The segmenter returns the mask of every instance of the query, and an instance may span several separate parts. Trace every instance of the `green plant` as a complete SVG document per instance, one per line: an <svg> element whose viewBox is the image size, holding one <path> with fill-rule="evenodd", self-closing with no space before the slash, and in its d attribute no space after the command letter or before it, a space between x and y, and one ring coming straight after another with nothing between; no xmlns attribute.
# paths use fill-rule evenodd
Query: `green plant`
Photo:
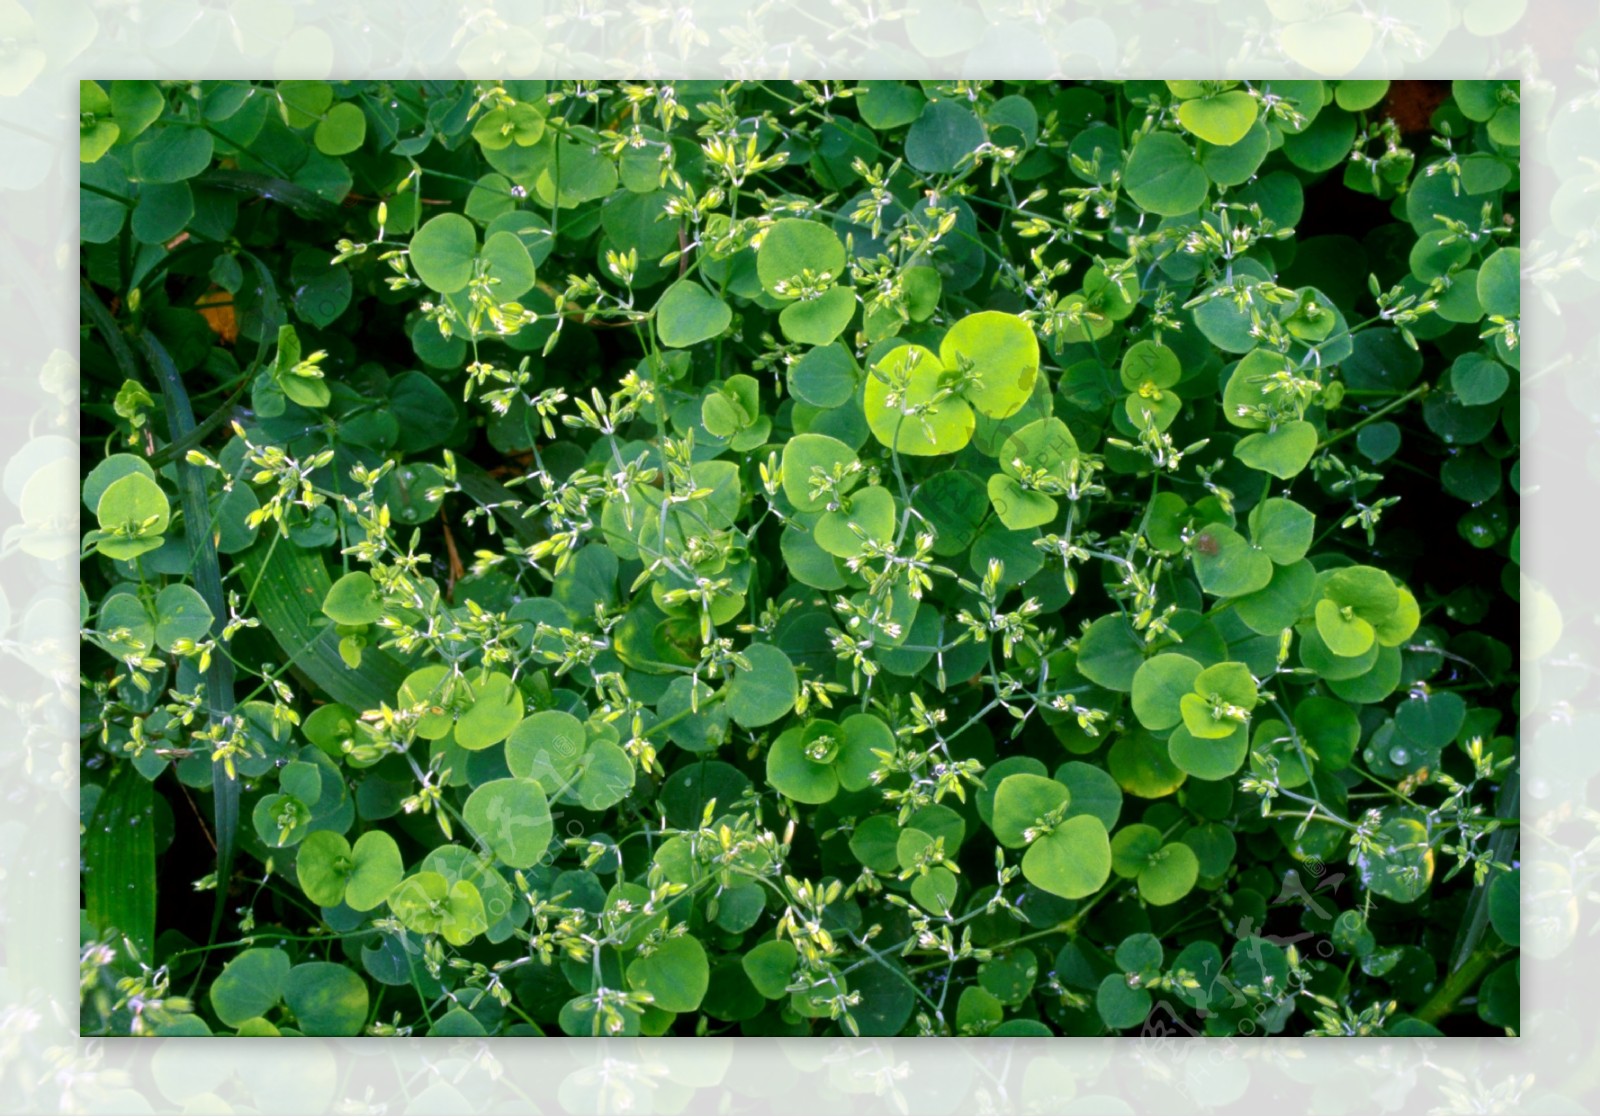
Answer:
<svg viewBox="0 0 1600 1117"><path fill-rule="evenodd" d="M1424 134L1402 135L1383 110L1386 82L85 83L83 92L84 534L84 1030L104 1034L1092 1034L1141 1028L1158 1009L1203 1034L1411 1034L1517 1027L1515 660L1518 293L1516 83L1458 82Z"/></svg>

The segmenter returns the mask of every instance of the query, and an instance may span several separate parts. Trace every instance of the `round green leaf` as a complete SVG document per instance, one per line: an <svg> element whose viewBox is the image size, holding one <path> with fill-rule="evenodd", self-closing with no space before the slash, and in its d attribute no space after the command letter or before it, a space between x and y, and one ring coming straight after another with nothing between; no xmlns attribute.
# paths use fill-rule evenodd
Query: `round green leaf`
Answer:
<svg viewBox="0 0 1600 1117"><path fill-rule="evenodd" d="M934 915L946 916L952 913L959 889L959 878L946 868L935 866L926 873L913 878L910 891L913 899L925 910Z"/></svg>
<svg viewBox="0 0 1600 1117"><path fill-rule="evenodd" d="M838 510L823 512L814 529L816 542L824 551L841 558L849 558L861 553L867 540L886 544L893 541L897 520L895 499L887 488L875 485L854 490Z"/></svg>
<svg viewBox="0 0 1600 1117"><path fill-rule="evenodd" d="M555 795L565 787L580 763L587 745L587 735L582 722L566 711L546 710L530 714L512 730L508 737L505 750L507 765L513 776L536 780L548 795Z"/></svg>
<svg viewBox="0 0 1600 1117"><path fill-rule="evenodd" d="M1064 814L1071 797L1067 787L1042 775L1019 773L1004 778L995 793L992 811L992 828L1000 844L1013 848L1020 848L1029 844L1034 837L1028 832L1053 812Z"/></svg>
<svg viewBox="0 0 1600 1117"><path fill-rule="evenodd" d="M80 80L80 163L93 164L107 152L121 135L121 127L113 117L113 107L110 98L98 83L88 80Z"/></svg>
<svg viewBox="0 0 1600 1117"><path fill-rule="evenodd" d="M1253 545L1267 554L1275 564L1286 566L1295 563L1304 558L1312 543L1315 527L1315 516L1300 504L1286 498L1270 497L1253 508L1248 519Z"/></svg>
<svg viewBox="0 0 1600 1117"><path fill-rule="evenodd" d="M847 491L854 483L847 468L856 461L856 453L843 442L824 434L807 433L797 435L785 443L781 460L781 476L785 494L797 509L806 513L825 509L829 501L825 491L813 499L811 485L814 471L821 470L824 476L832 476L837 472L846 479L840 486Z"/></svg>
<svg viewBox="0 0 1600 1117"><path fill-rule="evenodd" d="M317 121L333 102L334 91L327 82L311 80L292 80L279 83L277 87L278 107L282 120L292 128L299 129L311 126Z"/></svg>
<svg viewBox="0 0 1600 1117"><path fill-rule="evenodd" d="M1096 1011L1107 1028L1116 1031L1137 1027L1145 1023L1151 1013L1153 1006L1152 994L1146 989L1129 986L1127 977L1120 973L1111 973L1103 978L1096 992Z"/></svg>
<svg viewBox="0 0 1600 1117"><path fill-rule="evenodd" d="M1177 902L1190 892L1198 879L1199 863L1194 851L1183 842L1174 842L1164 846L1155 853L1138 875L1138 887L1141 897L1148 903L1155 906L1165 906Z"/></svg>
<svg viewBox="0 0 1600 1117"><path fill-rule="evenodd" d="M181 639L200 642L209 634L213 616L203 597L192 587L182 583L174 583L164 588L157 596L155 605L157 618L155 637L157 644L164 649L171 650L174 642Z"/></svg>
<svg viewBox="0 0 1600 1117"><path fill-rule="evenodd" d="M1111 873L1111 854L1108 833L1098 818L1086 815L1070 818L1030 846L1024 855L1022 865L1024 875L1029 882L1049 893L1068 899L1079 899L1091 895L1105 884Z"/></svg>
<svg viewBox="0 0 1600 1117"><path fill-rule="evenodd" d="M1248 92L1237 90L1181 102L1178 113L1179 121L1187 130L1206 142L1226 148L1242 140L1256 121L1258 106L1256 99Z"/></svg>
<svg viewBox="0 0 1600 1117"><path fill-rule="evenodd" d="M1347 161L1351 153L1357 131L1356 118L1347 112L1323 110L1306 129L1296 134L1284 136L1283 153L1294 166L1314 174L1330 170Z"/></svg>
<svg viewBox="0 0 1600 1117"><path fill-rule="evenodd" d="M967 400L949 394L936 402L945 375L939 358L922 346L908 345L895 348L877 364L865 383L863 405L870 429L880 443L907 455L930 456L953 454L968 445L977 423ZM903 382L905 388L892 387Z"/></svg>
<svg viewBox="0 0 1600 1117"><path fill-rule="evenodd" d="M1359 704L1370 704L1382 701L1391 695L1400 685L1404 660L1398 648L1384 645L1379 640L1377 657L1370 668L1364 673L1353 678L1329 681L1329 689L1340 698L1346 701Z"/></svg>
<svg viewBox="0 0 1600 1117"><path fill-rule="evenodd" d="M345 904L356 911L369 911L381 906L404 877L404 869L399 847L389 834L379 829L363 833L355 844L351 855L352 865L344 895ZM313 839L326 831L318 831L311 834ZM303 857L306 846L302 844L301 853Z"/></svg>
<svg viewBox="0 0 1600 1117"><path fill-rule="evenodd" d="M1117 833L1111 844L1113 870L1118 876L1128 879L1136 879L1162 846L1162 832L1153 826L1142 823L1134 823L1125 827Z"/></svg>
<svg viewBox="0 0 1600 1117"><path fill-rule="evenodd" d="M407 676L399 688L397 703L403 708L421 708L423 712L416 724L417 735L426 740L437 740L449 734L454 724L452 707L471 697L470 689L464 680L455 679L449 667L441 664L421 668ZM450 705L446 705L447 691Z"/></svg>
<svg viewBox="0 0 1600 1117"><path fill-rule="evenodd" d="M133 165L136 179L144 183L169 184L191 179L205 171L212 159L214 148L212 135L197 124L185 122L172 122L154 128L145 134L133 147Z"/></svg>
<svg viewBox="0 0 1600 1117"><path fill-rule="evenodd" d="M450 294L464 289L472 278L477 254L477 236L474 226L466 217L453 213L445 213L432 218L422 225L412 237L409 250L411 264L419 279L431 289L442 294Z"/></svg>
<svg viewBox="0 0 1600 1117"><path fill-rule="evenodd" d="M352 296L353 286L349 270L343 264L331 265L327 253L317 250L303 250L295 254L291 266L291 280L294 285L294 305L296 313L301 319L318 327L327 327L347 309Z"/></svg>
<svg viewBox="0 0 1600 1117"><path fill-rule="evenodd" d="M787 381L790 392L799 400L821 408L835 408L847 403L854 393L857 383L857 370L855 362L846 348L838 343L811 348L788 368Z"/></svg>
<svg viewBox="0 0 1600 1117"><path fill-rule="evenodd" d="M535 268L527 247L516 233L507 230L489 233L482 250L482 258L486 266L486 276L493 284L491 291L495 299L505 302L519 299L534 287L536 280Z"/></svg>
<svg viewBox="0 0 1600 1117"><path fill-rule="evenodd" d="M784 527L780 537L780 552L787 571L799 583L819 589L834 590L846 586L846 576L837 558L818 547L812 532L797 524L789 524ZM818 516L812 515L813 526Z"/></svg>
<svg viewBox="0 0 1600 1117"><path fill-rule="evenodd" d="M408 929L425 934L437 932L441 928L443 919L442 907L449 899L450 883L440 872L425 870L405 878L389 897L387 903L395 915Z"/></svg>
<svg viewBox="0 0 1600 1117"><path fill-rule="evenodd" d="M1135 732L1125 733L1113 743L1106 759L1112 776L1125 792L1144 798L1161 798L1180 788L1187 778L1185 771L1175 764L1168 750L1168 743L1141 729ZM1187 732L1180 726L1172 731L1173 736Z"/></svg>
<svg viewBox="0 0 1600 1117"><path fill-rule="evenodd" d="M1123 387L1131 391L1136 391L1147 385L1157 388L1170 388L1177 384L1183 375L1178 357L1170 347L1148 340L1142 340L1135 343L1124 355L1119 367L1119 374Z"/></svg>
<svg viewBox="0 0 1600 1117"><path fill-rule="evenodd" d="M863 120L870 128L880 131L902 127L915 121L925 101L924 95L911 84L893 81L864 81L859 84L855 100Z"/></svg>
<svg viewBox="0 0 1600 1117"><path fill-rule="evenodd" d="M696 1011L708 990L710 973L706 952L698 939L691 935L681 935L669 939L629 965L626 974L629 987L652 995L654 1007L667 1012L685 1013Z"/></svg>
<svg viewBox="0 0 1600 1117"><path fill-rule="evenodd" d="M358 1036L368 1020L369 998L366 983L354 971L342 965L326 962L307 962L294 967L288 972L284 984L285 999L302 1032L309 1036Z"/></svg>
<svg viewBox="0 0 1600 1117"><path fill-rule="evenodd" d="M465 1008L458 1005L445 1013L432 1023L426 1033L428 1037L482 1037L488 1034L482 1023Z"/></svg>
<svg viewBox="0 0 1600 1117"><path fill-rule="evenodd" d="M797 802L814 805L831 801L838 792L838 779L831 762L816 759L809 754L805 730L797 726L786 731L775 740L768 752L766 766L767 781L778 792Z"/></svg>
<svg viewBox="0 0 1600 1117"><path fill-rule="evenodd" d="M318 151L330 156L342 156L357 151L364 141L366 132L366 116L355 103L347 101L334 105L317 125L314 134L314 142Z"/></svg>
<svg viewBox="0 0 1600 1117"><path fill-rule="evenodd" d="M1219 780L1229 778L1242 767L1248 754L1249 744L1249 728L1241 724L1222 737L1203 738L1192 734L1186 726L1177 726L1167 741L1167 753L1172 763L1181 771L1201 780Z"/></svg>
<svg viewBox="0 0 1600 1117"><path fill-rule="evenodd" d="M1159 938L1149 933L1136 933L1125 938L1117 947L1114 954L1115 965L1128 973L1155 975L1160 974L1165 954Z"/></svg>
<svg viewBox="0 0 1600 1117"><path fill-rule="evenodd" d="M343 836L328 830L318 830L307 836L296 856L295 869L298 883L308 899L321 907L334 907L342 902L353 865L350 846Z"/></svg>
<svg viewBox="0 0 1600 1117"><path fill-rule="evenodd" d="M1195 212L1206 199L1210 183L1195 157L1195 153L1182 138L1172 132L1153 132L1135 143L1124 170L1123 183L1129 195L1141 208L1162 216L1178 216Z"/></svg>
<svg viewBox="0 0 1600 1117"><path fill-rule="evenodd" d="M837 281L844 276L846 259L844 247L838 236L827 226L815 221L793 218L784 218L777 221L763 234L757 254L757 272L763 287L769 294L783 295L791 291L794 281L808 270L815 281L827 276Z"/></svg>
<svg viewBox="0 0 1600 1117"><path fill-rule="evenodd" d="M463 818L467 825L494 853L502 862L514 868L528 868L538 863L545 853L554 834L554 828L546 793L534 779L513 777L485 782L470 795L463 809Z"/></svg>
<svg viewBox="0 0 1600 1117"><path fill-rule="evenodd" d="M784 652L769 644L757 643L744 649L743 654L750 664L749 669L735 668L728 686L727 706L730 716L743 728L757 728L777 721L792 709L798 696L798 683L792 663Z"/></svg>
<svg viewBox="0 0 1600 1117"><path fill-rule="evenodd" d="M996 311L981 311L958 320L947 333L940 346L940 361L946 369L956 370L963 360L971 363L973 374L979 378L978 384L965 390L964 396L978 411L993 418L1004 418L1017 412L1030 397L1039 369L1039 346L1032 327L1019 316Z"/></svg>
<svg viewBox="0 0 1600 1117"><path fill-rule="evenodd" d="M1099 618L1091 624L1079 639L1077 669L1087 679L1111 690L1130 691L1144 656L1144 644L1123 616L1114 614Z"/></svg>
<svg viewBox="0 0 1600 1117"><path fill-rule="evenodd" d="M1457 359L1452 365L1450 372L1450 385L1460 402L1469 406L1480 406L1494 403L1504 395L1510 379L1507 370L1499 362L1480 354L1469 354Z"/></svg>
<svg viewBox="0 0 1600 1117"><path fill-rule="evenodd" d="M1133 677L1131 701L1133 710L1140 723L1150 730L1165 730L1177 725L1182 718L1179 704L1182 697L1191 693L1202 668L1200 663L1184 655L1168 653L1156 656L1142 663Z"/></svg>
<svg viewBox="0 0 1600 1117"><path fill-rule="evenodd" d="M322 612L340 625L365 625L377 622L382 616L382 597L372 577L364 571L354 571L343 576L330 587L322 604Z"/></svg>
<svg viewBox="0 0 1600 1117"><path fill-rule="evenodd" d="M1520 249L1504 246L1491 254L1480 267L1477 279L1477 297L1486 314L1512 319L1520 316Z"/></svg>
<svg viewBox="0 0 1600 1117"><path fill-rule="evenodd" d="M1028 423L1005 437L997 456L1002 471L1009 477L1018 478L1024 476L1023 467L1030 471L1044 471L1063 484L1067 483L1070 464L1079 456L1079 447L1069 427L1059 419L1049 417Z"/></svg>
<svg viewBox="0 0 1600 1117"><path fill-rule="evenodd" d="M1363 565L1338 567L1321 576L1323 595L1341 606L1349 606L1356 614L1377 625L1401 607L1400 588L1388 573L1380 568Z"/></svg>
<svg viewBox="0 0 1600 1117"><path fill-rule="evenodd" d="M1337 656L1350 657L1363 655L1375 642L1375 633L1372 625L1347 607L1342 607L1333 601L1325 598L1317 603L1315 610L1315 620L1318 633L1329 650Z"/></svg>
<svg viewBox="0 0 1600 1117"><path fill-rule="evenodd" d="M1208 146L1200 152L1200 162L1208 178L1219 186L1238 186L1245 183L1256 174L1269 152L1271 141L1269 130L1259 121L1250 127L1242 139L1227 147Z"/></svg>
<svg viewBox="0 0 1600 1117"><path fill-rule="evenodd" d="M1053 778L1067 787L1070 793L1070 815L1088 815L1099 819L1108 831L1115 826L1122 810L1123 794L1115 779L1102 767L1082 761L1070 761L1057 768Z"/></svg>
<svg viewBox="0 0 1600 1117"><path fill-rule="evenodd" d="M1248 711L1258 700L1258 686L1248 667L1241 662L1227 661L1207 667L1196 677L1194 689L1197 694L1220 699Z"/></svg>
<svg viewBox="0 0 1600 1117"><path fill-rule="evenodd" d="M311 812L307 804L292 794L268 794L257 801L251 813L252 825L263 844L273 848L286 848L296 845L306 837L312 821Z"/></svg>
<svg viewBox="0 0 1600 1117"><path fill-rule="evenodd" d="M1300 658L1303 665L1324 679L1333 682L1357 678L1367 673L1377 661L1380 647L1376 642L1372 643L1364 653L1353 657L1339 656L1330 649L1322 637L1316 624L1298 625L1296 629L1300 636Z"/></svg>
<svg viewBox="0 0 1600 1117"><path fill-rule="evenodd" d="M1217 823L1207 823L1184 832L1181 841L1192 850L1196 857L1200 876L1213 879L1221 877L1227 870L1237 853L1237 839L1227 826Z"/></svg>
<svg viewBox="0 0 1600 1117"><path fill-rule="evenodd" d="M872 773L884 763L876 752L894 752L894 732L877 716L870 714L852 714L844 719L841 725L843 744L834 765L835 772L841 785L848 791L861 791L873 785Z"/></svg>
<svg viewBox="0 0 1600 1117"><path fill-rule="evenodd" d="M848 325L855 313L857 302L855 292L848 287L836 286L813 298L803 298L791 303L780 312L779 325L785 337L793 343L812 346L826 346L835 341Z"/></svg>
<svg viewBox="0 0 1600 1117"><path fill-rule="evenodd" d="M261 1016L277 1005L282 998L291 967L289 956L277 948L251 948L238 953L223 969L212 983L209 994L212 1007L221 1023L236 1028L247 1020Z"/></svg>
<svg viewBox="0 0 1600 1117"><path fill-rule="evenodd" d="M1223 404L1223 417L1233 426L1251 430L1262 430L1268 424L1254 413L1262 405L1265 397L1272 389L1278 375L1288 370L1288 362L1283 355L1267 349L1251 348L1240 360L1224 385ZM1225 297L1212 299L1195 312L1197 324L1201 323L1201 312L1212 305L1232 309L1229 300ZM1252 344L1246 332L1246 344Z"/></svg>
<svg viewBox="0 0 1600 1117"><path fill-rule="evenodd" d="M989 501L1002 523L1011 530L1020 531L1046 524L1055 518L1057 511L1056 500L1043 493L1023 488L1018 481L1004 474L995 474L990 477L987 487Z"/></svg>
<svg viewBox="0 0 1600 1117"><path fill-rule="evenodd" d="M111 534L97 542L99 552L113 559L131 559L158 547L170 521L171 509L166 495L156 482L141 472L131 472L110 483L104 490L95 508L100 530Z"/></svg>
<svg viewBox="0 0 1600 1117"><path fill-rule="evenodd" d="M775 1000L785 996L787 987L791 982L798 957L797 949L787 940L769 940L757 945L745 953L741 961L742 967L756 989L766 999Z"/></svg>
<svg viewBox="0 0 1600 1117"><path fill-rule="evenodd" d="M663 345L675 348L685 348L716 337L728 328L732 319L732 311L728 304L708 291L694 279L683 279L676 282L663 293L655 308L657 335Z"/></svg>
<svg viewBox="0 0 1600 1117"><path fill-rule="evenodd" d="M927 103L906 134L904 148L907 161L914 168L928 174L952 173L960 167L963 159L978 149L986 140L985 128L970 108L954 100L940 100Z"/></svg>
<svg viewBox="0 0 1600 1117"><path fill-rule="evenodd" d="M1425 748L1438 749L1453 741L1459 732L1466 716L1466 703L1459 695L1446 691L1417 693L1396 708L1395 717L1396 725L1404 735Z"/></svg>
<svg viewBox="0 0 1600 1117"><path fill-rule="evenodd" d="M1382 824L1373 836L1371 849L1355 852L1354 859L1361 881L1373 892L1401 903L1410 903L1425 895L1432 881L1434 860L1426 828L1414 818L1391 817Z"/></svg>
<svg viewBox="0 0 1600 1117"><path fill-rule="evenodd" d="M636 771L626 751L611 741L602 739L592 742L580 762L573 786L568 794L587 810L602 810L620 802L631 793L636 779Z"/></svg>
<svg viewBox="0 0 1600 1117"><path fill-rule="evenodd" d="M1399 427L1390 422L1379 422L1363 428L1357 435L1357 446L1364 455L1375 464L1385 461L1399 449L1401 444L1401 433Z"/></svg>
<svg viewBox="0 0 1600 1117"><path fill-rule="evenodd" d="M1349 766L1361 736L1360 722L1355 711L1349 705L1331 698L1311 695L1298 703L1294 709L1293 720L1306 748L1313 756L1320 771L1337 771Z"/></svg>
<svg viewBox="0 0 1600 1117"><path fill-rule="evenodd" d="M976 538L987 511L985 483L976 475L965 470L949 470L934 474L913 493L912 507L924 518L934 533L934 553L942 557L964 554Z"/></svg>
<svg viewBox="0 0 1600 1117"><path fill-rule="evenodd" d="M901 828L895 815L889 814L871 815L857 825L851 835L849 842L850 851L864 866L880 873L892 874L898 871L899 865L897 846Z"/></svg>
<svg viewBox="0 0 1600 1117"><path fill-rule="evenodd" d="M1241 439L1234 448L1234 456L1246 465L1285 480L1295 477L1308 465L1318 443L1318 434L1314 425L1304 420L1295 420L1281 425L1271 431L1252 433Z"/></svg>
<svg viewBox="0 0 1600 1117"><path fill-rule="evenodd" d="M1274 566L1268 555L1250 545L1236 532L1222 524L1210 524L1195 536L1191 543L1195 572L1205 593L1220 597L1236 597L1262 590L1273 580Z"/></svg>
<svg viewBox="0 0 1600 1117"><path fill-rule="evenodd" d="M695 753L715 752L727 739L729 718L724 702L710 702L713 691L705 682L685 676L673 680L657 705L657 714L662 722L673 721L666 729L670 740L684 750ZM520 726L512 736L513 742L522 730ZM541 733L539 740L549 735Z"/></svg>
<svg viewBox="0 0 1600 1117"><path fill-rule="evenodd" d="M170 184L147 183L140 188L138 201L132 212L131 227L136 238L144 244L162 244L177 236L192 220L195 210L193 192L186 181Z"/></svg>
<svg viewBox="0 0 1600 1117"><path fill-rule="evenodd" d="M487 748L504 740L523 719L524 700L520 691L510 676L500 672L492 672L473 682L473 702L455 723L455 741L461 748L471 751Z"/></svg>
<svg viewBox="0 0 1600 1117"><path fill-rule="evenodd" d="M97 511L101 499L112 484L133 473L139 473L155 484L156 476L148 462L136 455L124 453L115 453L107 456L96 464L82 480L82 499L85 507L92 512Z"/></svg>
<svg viewBox="0 0 1600 1117"><path fill-rule="evenodd" d="M1335 100L1339 107L1349 112L1357 112L1371 108L1379 103L1388 91L1389 85L1388 80L1342 80L1337 83L1335 90Z"/></svg>
<svg viewBox="0 0 1600 1117"><path fill-rule="evenodd" d="M1325 341L1343 319L1337 307L1319 290L1307 287L1299 290L1294 300L1280 305L1278 315L1291 336L1300 341L1310 344Z"/></svg>
<svg viewBox="0 0 1600 1117"><path fill-rule="evenodd" d="M1511 947L1520 946L1520 870L1514 869L1509 872L1497 872L1490 881L1488 892L1488 905L1491 923L1497 935Z"/></svg>
<svg viewBox="0 0 1600 1117"><path fill-rule="evenodd" d="M717 899L716 923L721 929L737 934L741 934L751 929L760 919L766 908L766 892L761 884L748 883L728 888Z"/></svg>

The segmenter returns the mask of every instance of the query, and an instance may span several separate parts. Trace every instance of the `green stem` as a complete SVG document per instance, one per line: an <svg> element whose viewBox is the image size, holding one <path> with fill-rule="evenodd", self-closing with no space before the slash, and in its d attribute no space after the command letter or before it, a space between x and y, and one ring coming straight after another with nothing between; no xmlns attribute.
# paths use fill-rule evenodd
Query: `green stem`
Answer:
<svg viewBox="0 0 1600 1117"><path fill-rule="evenodd" d="M1463 965L1454 971L1416 1013L1418 1019L1433 1025L1454 1011L1459 1001L1476 986L1479 979L1488 968L1501 957L1500 952L1487 948L1480 948L1471 954Z"/></svg>
<svg viewBox="0 0 1600 1117"><path fill-rule="evenodd" d="M1430 391L1430 385L1423 383L1374 412L1352 426L1319 443L1317 450L1324 449L1357 432L1367 425L1403 406L1411 400Z"/></svg>
<svg viewBox="0 0 1600 1117"><path fill-rule="evenodd" d="M150 456L150 465L158 470L167 463L185 455L189 450L197 447L232 417L235 405L241 400L253 377L245 377L222 404L205 420L197 425L190 433L181 439L170 442Z"/></svg>

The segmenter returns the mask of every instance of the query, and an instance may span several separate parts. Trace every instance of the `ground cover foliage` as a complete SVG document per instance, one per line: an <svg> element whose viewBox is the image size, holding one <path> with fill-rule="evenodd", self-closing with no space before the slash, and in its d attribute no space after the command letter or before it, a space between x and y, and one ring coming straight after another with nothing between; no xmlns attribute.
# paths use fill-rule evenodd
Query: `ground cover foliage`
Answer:
<svg viewBox="0 0 1600 1117"><path fill-rule="evenodd" d="M83 535L83 1029L94 1034L1396 1035L1518 1028L1517 734L1518 114L1516 83L1250 82L85 82L82 89Z"/></svg>

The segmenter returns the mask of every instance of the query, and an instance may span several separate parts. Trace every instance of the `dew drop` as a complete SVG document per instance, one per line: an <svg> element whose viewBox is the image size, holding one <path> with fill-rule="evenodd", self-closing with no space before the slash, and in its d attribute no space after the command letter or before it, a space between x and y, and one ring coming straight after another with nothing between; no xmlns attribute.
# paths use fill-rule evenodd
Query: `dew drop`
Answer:
<svg viewBox="0 0 1600 1117"><path fill-rule="evenodd" d="M1409 751L1406 748L1397 746L1391 749L1389 753L1389 760L1396 765L1404 765L1408 763L1410 759Z"/></svg>

